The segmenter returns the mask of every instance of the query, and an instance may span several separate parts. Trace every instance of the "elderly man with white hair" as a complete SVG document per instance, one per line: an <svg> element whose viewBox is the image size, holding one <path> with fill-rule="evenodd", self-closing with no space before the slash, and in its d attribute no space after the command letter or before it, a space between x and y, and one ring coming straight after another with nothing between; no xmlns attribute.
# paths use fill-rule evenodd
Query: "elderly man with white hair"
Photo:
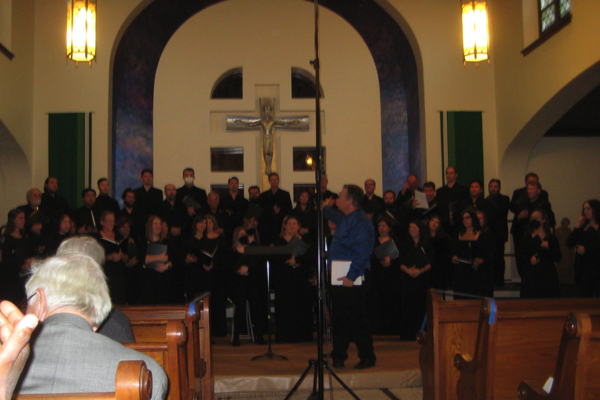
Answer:
<svg viewBox="0 0 600 400"><path fill-rule="evenodd" d="M153 385L152 399L165 399L168 392L168 379L164 370L151 358L94 332L110 312L111 304L106 278L100 266L90 257L74 253L67 253L61 256L54 257L33 264L31 277L26 286L28 301L28 312L37 315L41 323L31 339L31 354L15 392L22 394L46 393L111 392L115 391L115 377L118 363L123 360L143 360L152 374Z"/></svg>

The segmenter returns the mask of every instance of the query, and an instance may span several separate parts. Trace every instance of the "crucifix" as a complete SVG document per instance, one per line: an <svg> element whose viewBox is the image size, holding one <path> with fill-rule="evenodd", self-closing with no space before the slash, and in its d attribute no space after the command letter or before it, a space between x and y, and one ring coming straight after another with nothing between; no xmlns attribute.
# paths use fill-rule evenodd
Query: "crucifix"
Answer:
<svg viewBox="0 0 600 400"><path fill-rule="evenodd" d="M255 130L260 129L262 138L262 151L265 164L265 175L269 175L272 171L271 167L273 155L273 149L275 128L283 130L308 131L309 127L308 116L274 118L274 109L275 99L265 98L259 98L260 113L260 117L226 116L226 127L227 131Z"/></svg>

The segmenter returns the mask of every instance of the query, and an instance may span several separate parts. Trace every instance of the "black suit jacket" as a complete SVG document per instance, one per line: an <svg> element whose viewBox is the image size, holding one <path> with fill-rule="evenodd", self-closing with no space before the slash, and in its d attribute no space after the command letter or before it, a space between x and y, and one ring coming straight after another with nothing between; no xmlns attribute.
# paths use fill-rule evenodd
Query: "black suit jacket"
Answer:
<svg viewBox="0 0 600 400"><path fill-rule="evenodd" d="M135 199L135 204L140 210L144 220L145 220L151 215L160 215L161 211L163 198L163 194L162 190L152 187L147 191L145 190L144 186L134 189Z"/></svg>

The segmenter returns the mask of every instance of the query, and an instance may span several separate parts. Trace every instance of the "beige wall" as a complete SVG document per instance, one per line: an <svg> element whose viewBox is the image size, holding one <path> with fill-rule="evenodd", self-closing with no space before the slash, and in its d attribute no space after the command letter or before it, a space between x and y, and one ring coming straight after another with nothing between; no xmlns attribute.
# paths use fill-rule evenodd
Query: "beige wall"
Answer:
<svg viewBox="0 0 600 400"><path fill-rule="evenodd" d="M423 167L424 176L441 186L442 180L442 172L439 111L483 111L484 174L486 181L497 176L496 129L496 106L494 94L495 61L492 49L492 64L480 64L478 68L472 63L463 68L462 55L462 22L460 3L452 1L429 1L389 0L387 4L383 1L379 1L398 21L399 13L410 27L414 39L412 45L422 55L422 77L424 108L424 124L422 128L426 137L426 163ZM396 11L389 9L393 7Z"/></svg>
<svg viewBox="0 0 600 400"><path fill-rule="evenodd" d="M48 173L47 140L48 113L61 112L93 112L93 132L92 177L93 187L99 177L108 175L110 154L109 137L111 135L109 125L109 84L111 52L118 33L125 20L138 4L138 0L105 1L98 7L97 28L97 62L93 62L91 69L86 63L80 63L76 69L74 62L66 62L65 38L66 32L66 3L61 0L36 0L35 27L34 107L33 112L33 148L32 153L33 183L41 186Z"/></svg>
<svg viewBox="0 0 600 400"><path fill-rule="evenodd" d="M496 69L495 80L498 121L498 152L500 172L506 187L515 187L522 185L523 177L527 170L527 161L530 153L548 128L552 126L567 110L592 89L600 83L600 74L596 73L561 92L560 91L600 60L600 27L597 16L600 12L600 2L593 0L571 1L573 18L571 23L525 57L520 54L523 46L522 4L520 0L504 0L493 2L492 31L495 45L493 51Z"/></svg>
<svg viewBox="0 0 600 400"><path fill-rule="evenodd" d="M233 0L212 6L187 21L170 40L161 58L156 77L154 119L155 182L161 185L174 180L180 185L182 168L189 165L195 168L198 185L207 188L216 183L226 184L232 173L210 173L210 147L244 146L245 172L235 174L246 187L260 183L260 132L226 132L224 125L226 115L258 115L256 85L278 85L281 115L310 115L310 132L277 132L276 139L277 162L273 169L281 174L281 187L290 191L295 183L314 183L314 172L292 172L292 147L315 145L315 123L314 100L291 99L291 69L296 66L314 73L309 61L314 58L313 33L313 5L303 1L258 0L254 1ZM368 48L358 34L346 21L326 9L321 9L321 83L325 96L321 104L323 115L323 144L327 149L327 167L331 190L340 190L344 183L361 182L370 177L381 183L381 116L377 72ZM218 78L226 71L236 67L243 67L244 100L210 100L210 92ZM256 24L262 20L269 24Z"/></svg>
<svg viewBox="0 0 600 400"><path fill-rule="evenodd" d="M422 128L425 150L424 176L440 184L442 180L439 111L483 110L485 180L501 175L506 193L521 184L531 152L543 133L544 124L527 125L543 114L546 128L579 98L586 94L586 89L568 90L563 100L549 112L543 113L556 94L600 59L600 28L595 17L600 13L600 3L595 0L579 0L572 3L573 22L525 58L520 53L524 45L522 0L490 0L491 64L462 66L460 6L451 1L377 0L406 31L417 56L422 97ZM47 174L47 112L94 112L93 139L93 180L109 174L110 160L109 121L110 58L119 35L142 2L138 0L104 1L98 15L98 62L91 67L66 63L64 45L65 5L63 0L21 0L13 3L13 25L12 48L17 56L14 61L0 60L0 117L23 151L32 170L32 177L23 171L20 177L25 186L41 186ZM301 0L259 0L257 8L277 3L283 12L298 11L288 23L299 28L292 40L297 51L283 48L288 60L271 59L270 64L277 66L267 77L251 52L265 44L282 40L278 35L289 27L276 18L266 27L251 30L254 43L241 34L243 26L232 29L233 41L250 47L242 60L228 53L218 60L202 59L200 51L193 50L187 62L172 58L192 39L193 30L212 23L208 18L234 5L236 0L209 8L187 22L168 45L157 75L157 104L164 104L156 112L156 141L163 144L173 128L183 132L206 132L209 127L207 111L251 111L255 109L252 96L240 101L210 102L206 90L225 69L245 65L246 94L258 83L280 83L282 108L291 111L303 111L312 109L311 101L292 101L283 82L289 82L289 67L296 66L312 70L307 61L313 58L309 7ZM338 40L338 34L358 44L352 48L360 58L360 67L369 82L373 83L372 66L355 32L336 16L324 11L323 19L343 30L333 35L323 26L322 48L325 124L325 144L332 148L334 136L345 134L350 123L344 120L346 101L354 106L358 100L354 95L363 92L369 99L375 96L375 85L338 93L342 79L352 78L358 70L343 68L344 77L338 77L333 67L355 65L354 59L344 59L346 49ZM166 73L167 66L178 72L201 67L192 86L199 91L185 97L201 108L189 109L189 121L166 123L167 101L180 98L163 89L167 82L178 79ZM161 157L162 145L157 151L158 163L165 172L157 170L158 185L172 180L180 184L181 164L203 165L192 151L174 154L170 150ZM363 120L356 119L355 135L378 129L377 106L370 107ZM382 171L358 168L353 164L349 173L334 172L343 181L362 182L367 174L378 179ZM303 133L286 140L288 144L304 142ZM203 41L198 44L208 52L215 43ZM164 159L182 156L174 168ZM378 158L381 151L370 147L367 151ZM14 205L21 204L22 189ZM591 77L587 91L596 85ZM241 8L252 3L239 1ZM336 169L330 158L329 170ZM378 131L373 142L380 143ZM378 162L368 164L380 169ZM291 187L282 179L282 186Z"/></svg>
<svg viewBox="0 0 600 400"><path fill-rule="evenodd" d="M533 149L527 163L527 170L538 173L544 189L548 191L551 204L557 220L557 226L563 217L569 217L572 229L581 211L582 203L587 200L600 197L600 176L598 172L600 165L598 158L600 147L600 138L574 138L553 137L549 138L542 138Z"/></svg>
<svg viewBox="0 0 600 400"><path fill-rule="evenodd" d="M31 186L31 174L30 161L32 150L32 113L33 91L33 58L34 40L33 17L35 8L33 0L13 1L12 10L12 27L10 48L15 57L12 61L0 54L0 224L4 224L7 212L14 207L24 203L25 193Z"/></svg>

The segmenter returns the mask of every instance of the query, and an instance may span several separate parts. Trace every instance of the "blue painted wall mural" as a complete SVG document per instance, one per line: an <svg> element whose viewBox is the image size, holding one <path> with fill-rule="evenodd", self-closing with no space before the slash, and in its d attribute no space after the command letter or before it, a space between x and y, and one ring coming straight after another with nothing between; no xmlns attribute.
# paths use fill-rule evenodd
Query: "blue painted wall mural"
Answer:
<svg viewBox="0 0 600 400"><path fill-rule="evenodd" d="M153 168L153 107L154 81L160 57L169 39L185 21L205 8L225 0L155 0L137 16L126 30L117 48L113 66L113 173L114 191L118 198L125 188L141 186L140 173L143 168ZM322 0L318 3L342 17L357 30L367 45L374 59L379 79L381 103L383 190L400 190L409 172L421 175L420 124L419 115L418 78L415 58L406 36L391 16L372 0Z"/></svg>

